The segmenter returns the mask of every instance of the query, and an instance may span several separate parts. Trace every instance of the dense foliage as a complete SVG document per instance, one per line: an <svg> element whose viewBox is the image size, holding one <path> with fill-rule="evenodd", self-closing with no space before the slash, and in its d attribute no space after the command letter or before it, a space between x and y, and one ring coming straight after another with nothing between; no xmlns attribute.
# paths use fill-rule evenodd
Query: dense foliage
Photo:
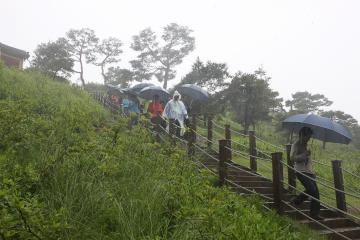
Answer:
<svg viewBox="0 0 360 240"><path fill-rule="evenodd" d="M59 38L57 41L40 44L38 46L34 52L34 56L31 62L31 67L40 71L45 74L54 79L66 79L70 77L73 71L74 61L71 57L69 52L67 50L67 44L65 38Z"/></svg>
<svg viewBox="0 0 360 240"><path fill-rule="evenodd" d="M88 94L78 89L62 83L52 81L37 73L27 73L8 69L0 64L0 239L318 239L316 235L304 230L270 212L265 212L260 206L258 200L247 200L227 190L213 187L214 178L198 169L181 151L166 144L160 146L144 128L136 127L129 131L126 127L126 119L113 119L108 113L92 100Z"/></svg>

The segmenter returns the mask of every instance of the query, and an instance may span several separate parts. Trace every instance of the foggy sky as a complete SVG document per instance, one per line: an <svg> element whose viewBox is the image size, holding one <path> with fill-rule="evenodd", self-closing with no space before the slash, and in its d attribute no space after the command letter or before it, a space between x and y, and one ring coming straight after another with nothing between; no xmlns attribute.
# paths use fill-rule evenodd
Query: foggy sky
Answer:
<svg viewBox="0 0 360 240"><path fill-rule="evenodd" d="M105 38L112 36L121 39L124 44L121 67L129 67L128 61L136 55L130 48L131 37L144 28L149 27L161 34L161 28L172 22L187 26L193 30L196 41L196 48L177 69L178 73L176 78L168 83L171 86L176 83L191 69L191 65L198 56L204 61L227 62L231 74L237 71L252 72L262 65L271 78L270 83L272 88L280 92L281 97L288 99L295 91L306 91L323 94L335 103L328 109L345 111L360 120L360 86L359 81L360 57L360 1L340 0L336 1L328 0L275 1L265 0L234 1L166 0L75 0L64 0L60 1L50 0L0 0L0 19L1 25L0 42L25 50L31 53L39 43L56 40L72 28L76 29L87 27L95 30L98 37ZM85 66L85 81L102 82L100 70L92 66Z"/></svg>

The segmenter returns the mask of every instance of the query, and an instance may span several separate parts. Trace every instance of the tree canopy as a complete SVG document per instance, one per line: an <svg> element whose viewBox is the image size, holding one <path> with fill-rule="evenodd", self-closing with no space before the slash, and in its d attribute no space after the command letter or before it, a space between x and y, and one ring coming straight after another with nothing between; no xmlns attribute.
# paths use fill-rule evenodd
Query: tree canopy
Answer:
<svg viewBox="0 0 360 240"><path fill-rule="evenodd" d="M99 40L96 36L94 30L87 28L82 29L78 30L71 29L66 33L66 37L68 44L68 48L69 52L73 58L74 61L79 63L80 67L80 70L75 72L79 73L81 82L84 87L85 85L84 74L84 59L87 63L96 61L95 48Z"/></svg>
<svg viewBox="0 0 360 240"><path fill-rule="evenodd" d="M106 75L106 79L105 83L108 83L114 85L120 85L121 88L125 88L129 87L129 83L133 80L133 73L131 70L125 69L118 67L110 67L107 72Z"/></svg>
<svg viewBox="0 0 360 240"><path fill-rule="evenodd" d="M196 61L192 66L192 70L181 80L180 84L196 84L202 87L207 88L210 92L214 92L223 89L226 85L225 80L229 78L230 76L227 65L226 63L217 63L209 61L205 64L198 57Z"/></svg>
<svg viewBox="0 0 360 240"><path fill-rule="evenodd" d="M224 99L230 103L231 108L234 112L235 116L235 120L242 124L247 132L251 125L254 126L259 120L267 120L272 109L277 109L283 100L277 96L279 96L278 92L274 91L270 88L267 80L259 79L256 74L251 74L237 73L232 80L228 88L223 91Z"/></svg>
<svg viewBox="0 0 360 240"><path fill-rule="evenodd" d="M136 59L131 61L131 64L134 70L135 78L140 81L144 79L150 80L154 75L158 81L163 82L163 88L167 88L168 81L174 79L176 75L175 65L176 66L182 63L184 57L194 50L195 44L195 39L191 36L192 30L185 26L181 26L175 23L172 23L164 27L162 38L164 44L161 46L155 33L149 28L144 29L137 35L133 37L133 43L131 44L131 48L139 53Z"/></svg>
<svg viewBox="0 0 360 240"><path fill-rule="evenodd" d="M95 48L95 52L99 55L98 58L100 58L100 61L94 62L94 65L99 66L101 69L101 73L105 82L107 82L107 74L105 73L105 69L106 65L119 62L121 60L119 57L122 52L123 52L121 48L122 47L122 43L119 39L112 37L110 37L106 39L103 39L101 44L97 45Z"/></svg>
<svg viewBox="0 0 360 240"><path fill-rule="evenodd" d="M67 42L64 38L60 38L54 42L51 42L39 44L34 52L34 56L31 62L31 67L37 69L42 72L54 79L66 79L70 77L73 71L74 61L71 57L70 53L67 50Z"/></svg>
<svg viewBox="0 0 360 240"><path fill-rule="evenodd" d="M312 94L306 91L302 92L297 92L293 94L292 95L292 100L287 100L285 103L287 107L290 107L290 111L295 111L299 113L317 112L319 110L323 107L330 106L333 102L331 101L323 95L321 94Z"/></svg>

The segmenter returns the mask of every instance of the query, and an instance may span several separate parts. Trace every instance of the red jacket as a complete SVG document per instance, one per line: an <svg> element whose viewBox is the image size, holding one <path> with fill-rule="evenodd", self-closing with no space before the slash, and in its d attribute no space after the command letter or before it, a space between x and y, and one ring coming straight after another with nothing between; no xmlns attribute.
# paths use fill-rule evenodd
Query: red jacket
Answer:
<svg viewBox="0 0 360 240"><path fill-rule="evenodd" d="M152 118L157 117L158 113L160 116L163 112L163 107L161 103L157 102L151 102L148 107L148 112L151 112L152 116Z"/></svg>

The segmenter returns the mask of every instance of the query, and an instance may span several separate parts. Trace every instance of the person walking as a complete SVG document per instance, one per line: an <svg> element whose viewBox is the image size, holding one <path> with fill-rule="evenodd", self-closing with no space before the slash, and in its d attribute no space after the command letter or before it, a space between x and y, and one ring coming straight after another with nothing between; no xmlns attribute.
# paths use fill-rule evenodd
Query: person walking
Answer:
<svg viewBox="0 0 360 240"><path fill-rule="evenodd" d="M296 175L299 180L305 188L305 191L297 196L290 202L295 205L299 205L309 198L307 195L311 195L310 212L310 217L316 220L324 220L320 215L319 217L320 209L320 199L319 192L315 178L316 177L312 169L311 152L307 148L307 144L311 137L314 132L308 127L302 127L299 132L299 139L292 145L290 154L290 158L295 164Z"/></svg>
<svg viewBox="0 0 360 240"><path fill-rule="evenodd" d="M154 124L160 124L161 122L161 116L163 112L163 106L160 102L159 100L159 96L158 95L154 95L153 101L148 105L147 112L151 113L151 122Z"/></svg>
<svg viewBox="0 0 360 240"><path fill-rule="evenodd" d="M122 99L122 103L121 106L122 104L122 109L125 116L128 116L129 114L129 104L130 104L128 96L126 96Z"/></svg>
<svg viewBox="0 0 360 240"><path fill-rule="evenodd" d="M135 97L131 98L129 98L129 105L128 109L130 117L130 121L132 126L137 124L139 119L140 111L140 105L139 100Z"/></svg>
<svg viewBox="0 0 360 240"><path fill-rule="evenodd" d="M170 120L169 121L169 122L173 122L177 127L175 129L176 136L180 137L184 135L185 130L185 126L184 123L189 121L188 120L188 114L184 104L181 100L181 96L179 92L175 90L173 97L166 105L164 109L163 116L164 117ZM169 129L175 127L173 126L169 126Z"/></svg>

